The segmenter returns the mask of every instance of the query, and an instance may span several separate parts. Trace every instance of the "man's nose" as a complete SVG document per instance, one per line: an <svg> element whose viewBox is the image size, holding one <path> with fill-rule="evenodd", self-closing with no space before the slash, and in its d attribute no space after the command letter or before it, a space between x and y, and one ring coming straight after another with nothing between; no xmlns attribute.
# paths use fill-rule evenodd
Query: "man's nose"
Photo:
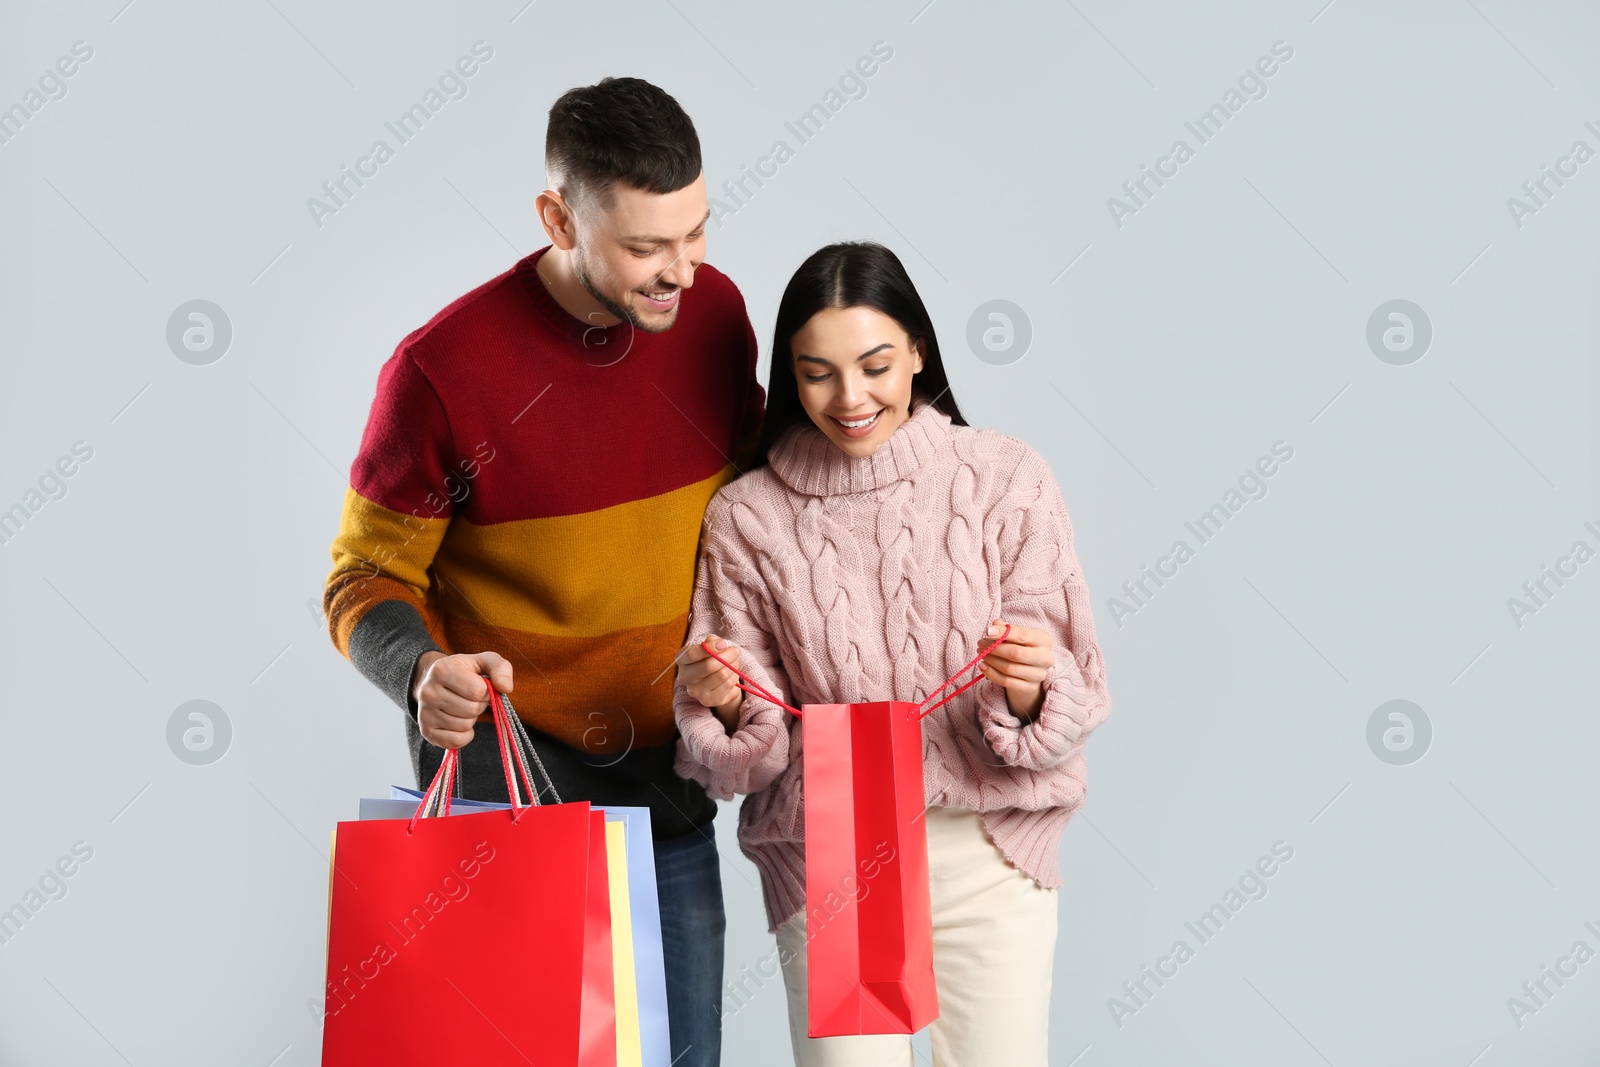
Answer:
<svg viewBox="0 0 1600 1067"><path fill-rule="evenodd" d="M694 266L686 251L674 260L661 275L661 281L666 284L685 289L689 288L693 285Z"/></svg>

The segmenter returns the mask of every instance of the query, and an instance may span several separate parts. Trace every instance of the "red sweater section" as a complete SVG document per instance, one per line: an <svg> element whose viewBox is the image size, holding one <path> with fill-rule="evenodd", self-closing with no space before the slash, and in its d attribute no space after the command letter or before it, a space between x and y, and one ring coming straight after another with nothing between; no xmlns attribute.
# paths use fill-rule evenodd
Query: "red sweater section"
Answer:
<svg viewBox="0 0 1600 1067"><path fill-rule="evenodd" d="M703 262L670 330L654 335L625 324L588 328L555 303L533 267L549 245L459 298L406 338L384 368L358 456L352 468L352 487L364 498L392 511L431 519L462 515L477 525L582 513L661 494L710 477L730 462L746 465L738 450L752 441L762 415L762 390L755 382L756 342L740 293L726 275Z"/></svg>

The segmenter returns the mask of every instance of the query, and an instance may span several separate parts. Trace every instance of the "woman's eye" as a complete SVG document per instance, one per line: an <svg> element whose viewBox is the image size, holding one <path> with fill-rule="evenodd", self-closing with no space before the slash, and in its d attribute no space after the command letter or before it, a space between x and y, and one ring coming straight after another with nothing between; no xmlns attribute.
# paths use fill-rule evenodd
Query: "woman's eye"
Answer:
<svg viewBox="0 0 1600 1067"><path fill-rule="evenodd" d="M822 375L805 375L806 379L809 383L818 384L828 379L829 375L824 374Z"/></svg>
<svg viewBox="0 0 1600 1067"><path fill-rule="evenodd" d="M864 374L871 376L877 376L885 373L891 368L888 366L883 366L881 367L864 369Z"/></svg>

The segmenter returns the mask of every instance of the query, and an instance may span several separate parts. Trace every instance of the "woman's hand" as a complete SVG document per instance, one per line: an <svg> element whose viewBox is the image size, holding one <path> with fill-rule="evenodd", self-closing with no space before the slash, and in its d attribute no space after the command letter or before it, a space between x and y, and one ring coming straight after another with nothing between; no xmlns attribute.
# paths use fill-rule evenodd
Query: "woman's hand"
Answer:
<svg viewBox="0 0 1600 1067"><path fill-rule="evenodd" d="M738 677L734 672L710 656L703 645L709 643L721 658L734 666L738 666L740 649L713 633L690 645L681 659L676 679L696 701L712 710L730 732L737 726L738 714L744 693L737 685Z"/></svg>
<svg viewBox="0 0 1600 1067"><path fill-rule="evenodd" d="M1008 708L1020 719L1028 721L1038 714L1044 699L1043 683L1054 662L1052 634L1044 630L1013 625L1004 642L997 641L1007 625L1003 619L997 619L990 625L986 639L980 639L978 651L988 649L989 653L981 662L981 670L986 678L1004 687Z"/></svg>

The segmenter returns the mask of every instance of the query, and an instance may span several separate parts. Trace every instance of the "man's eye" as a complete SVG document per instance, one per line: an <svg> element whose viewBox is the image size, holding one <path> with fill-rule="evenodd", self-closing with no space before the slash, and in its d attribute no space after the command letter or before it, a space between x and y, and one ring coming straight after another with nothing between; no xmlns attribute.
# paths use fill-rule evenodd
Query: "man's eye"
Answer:
<svg viewBox="0 0 1600 1067"><path fill-rule="evenodd" d="M641 257L647 257L653 254L653 250L649 249L641 249L633 248L629 250L636 256Z"/></svg>

